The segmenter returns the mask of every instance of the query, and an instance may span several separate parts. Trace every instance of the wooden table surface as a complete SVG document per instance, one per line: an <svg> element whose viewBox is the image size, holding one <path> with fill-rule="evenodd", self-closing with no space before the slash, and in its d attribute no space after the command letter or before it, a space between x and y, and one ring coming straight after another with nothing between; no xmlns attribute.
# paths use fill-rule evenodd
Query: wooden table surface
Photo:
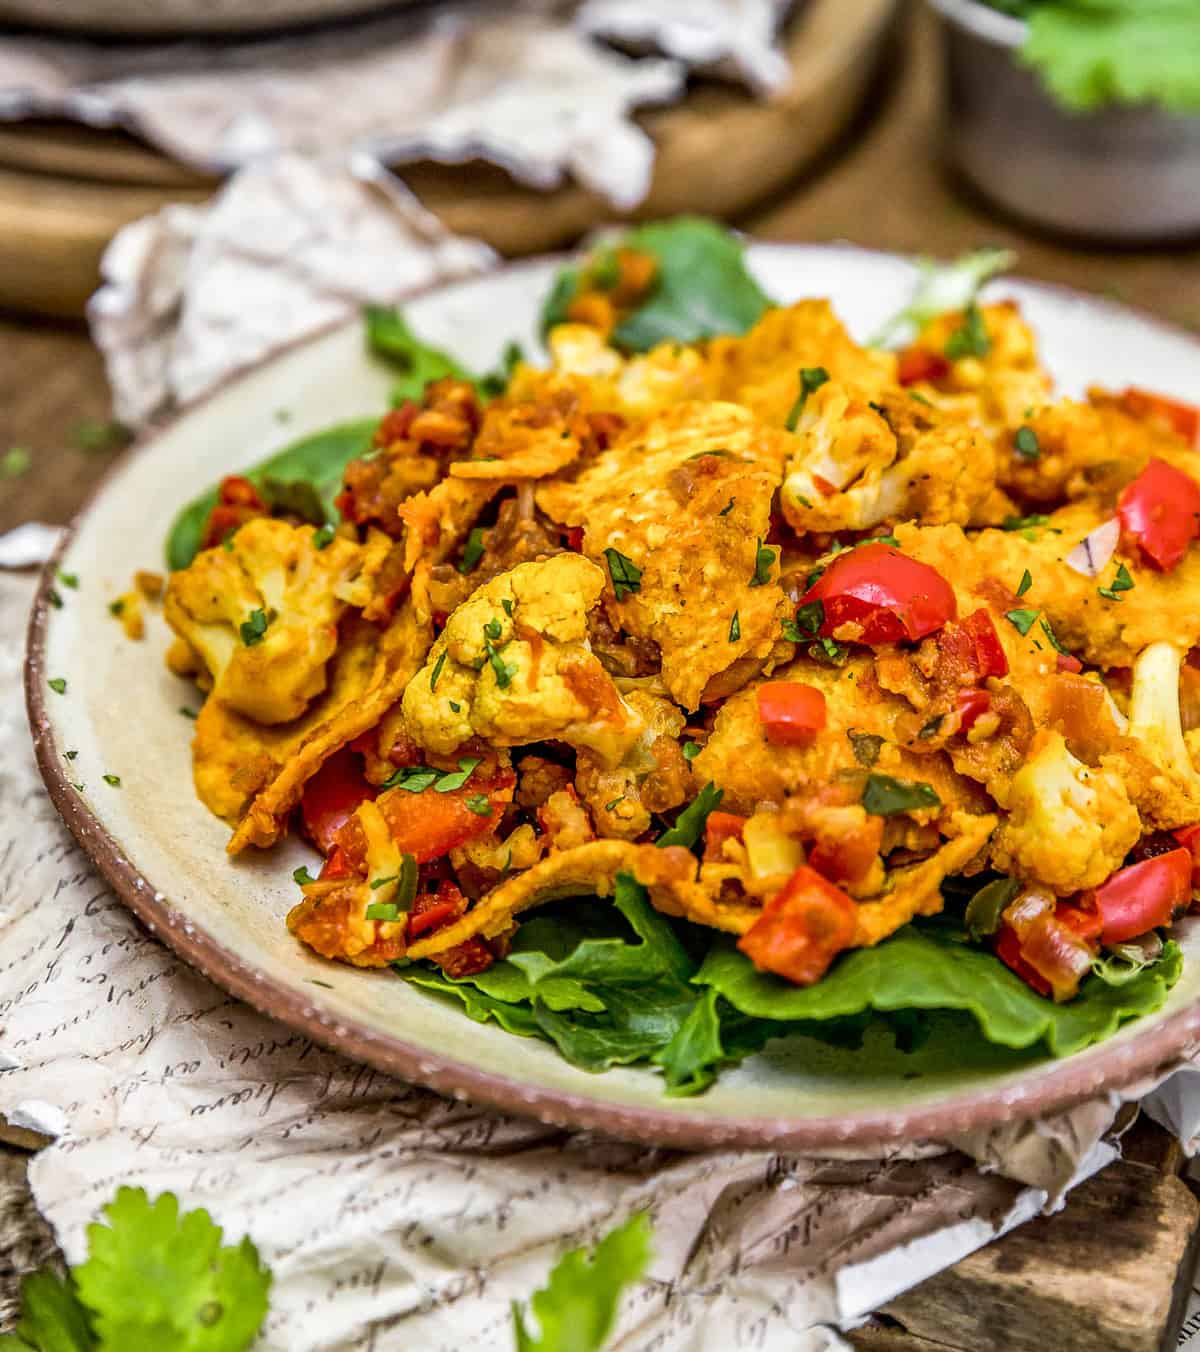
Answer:
<svg viewBox="0 0 1200 1352"><path fill-rule="evenodd" d="M1198 1232L1198 1206L1176 1175L1178 1160L1161 1131L1143 1135L1152 1158L1118 1164L1074 1195L1064 1216L1034 1224L897 1301L883 1321L855 1337L863 1351L914 1352L918 1349L1089 1349L1093 1352L1152 1352L1179 1322L1168 1308L1187 1288L1185 1253ZM988 242L1017 249L1020 271L1035 278L1082 287L1147 309L1174 323L1200 331L1200 249L1082 250L999 220L945 175L938 159L938 88L936 49L927 19L908 15L875 96L852 136L809 177L738 223L755 234L774 240L845 241L889 250L950 256ZM83 330L14 316L0 317L0 448L25 447L33 459L26 474L0 480L0 532L28 519L66 522L113 457L115 450L84 450L74 443L80 420L108 418L109 402L101 360ZM1095 1250L1095 1234L1126 1226L1121 1261L1109 1265ZM1083 1342L1060 1331L1041 1337L1041 1329L1062 1330L1074 1323Z"/></svg>

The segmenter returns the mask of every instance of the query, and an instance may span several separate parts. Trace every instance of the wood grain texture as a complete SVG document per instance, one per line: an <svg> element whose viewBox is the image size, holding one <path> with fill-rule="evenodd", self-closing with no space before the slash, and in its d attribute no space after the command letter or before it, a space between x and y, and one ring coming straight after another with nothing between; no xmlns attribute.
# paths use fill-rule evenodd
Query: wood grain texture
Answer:
<svg viewBox="0 0 1200 1352"><path fill-rule="evenodd" d="M1180 1179L1134 1162L1114 1163L1073 1191L1062 1213L1032 1221L935 1276L882 1309L886 1325L860 1331L851 1338L859 1352L921 1352L928 1346L959 1352L1154 1352L1174 1342L1200 1227L1200 1204Z"/></svg>

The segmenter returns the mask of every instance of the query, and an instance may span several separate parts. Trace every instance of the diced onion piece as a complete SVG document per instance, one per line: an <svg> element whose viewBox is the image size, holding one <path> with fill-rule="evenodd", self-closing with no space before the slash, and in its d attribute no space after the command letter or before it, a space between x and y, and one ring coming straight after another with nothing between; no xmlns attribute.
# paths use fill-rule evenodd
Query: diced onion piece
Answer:
<svg viewBox="0 0 1200 1352"><path fill-rule="evenodd" d="M1092 531L1070 551L1066 559L1067 565L1080 574L1090 577L1098 576L1107 566L1116 550L1120 535L1120 521L1114 516Z"/></svg>
<svg viewBox="0 0 1200 1352"><path fill-rule="evenodd" d="M801 843L783 830L775 814L758 812L746 822L742 834L752 875L758 879L791 874L805 862Z"/></svg>

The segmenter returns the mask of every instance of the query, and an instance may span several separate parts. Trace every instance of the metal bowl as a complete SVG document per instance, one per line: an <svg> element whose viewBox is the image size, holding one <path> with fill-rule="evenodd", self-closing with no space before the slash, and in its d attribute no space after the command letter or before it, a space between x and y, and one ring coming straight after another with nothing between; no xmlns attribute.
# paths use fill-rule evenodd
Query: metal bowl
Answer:
<svg viewBox="0 0 1200 1352"><path fill-rule="evenodd" d="M1200 118L1169 113L1152 106L1114 106L1088 114L1073 113L1057 104L1036 75L1015 59L1028 25L974 0L929 0L939 15L946 72L945 146L951 162L983 195L1013 214L1056 231L1091 240L1128 243L1175 240L1200 234Z"/></svg>
<svg viewBox="0 0 1200 1352"><path fill-rule="evenodd" d="M404 0L256 0L252 5L243 0L0 0L0 21L13 21L51 29L73 29L96 33L138 35L162 35L249 32L360 15Z"/></svg>

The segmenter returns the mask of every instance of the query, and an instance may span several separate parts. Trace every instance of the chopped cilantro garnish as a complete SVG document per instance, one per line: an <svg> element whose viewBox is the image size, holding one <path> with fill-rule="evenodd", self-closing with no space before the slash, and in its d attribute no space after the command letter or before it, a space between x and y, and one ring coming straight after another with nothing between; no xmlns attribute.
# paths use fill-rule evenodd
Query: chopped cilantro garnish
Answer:
<svg viewBox="0 0 1200 1352"><path fill-rule="evenodd" d="M701 748L696 742L689 740L682 745L682 753L686 761L690 763L700 754Z"/></svg>
<svg viewBox="0 0 1200 1352"><path fill-rule="evenodd" d="M60 609L63 607L63 600L59 592L54 587L49 587L47 594L47 599L49 603L53 608Z"/></svg>
<svg viewBox="0 0 1200 1352"><path fill-rule="evenodd" d="M917 735L920 740L928 740L936 736L942 725L945 719L945 715L936 715L923 725L920 729Z"/></svg>
<svg viewBox="0 0 1200 1352"><path fill-rule="evenodd" d="M1027 635L1038 618L1039 612L1031 609L1014 609L1006 612L1006 617L1013 626L1023 636Z"/></svg>
<svg viewBox="0 0 1200 1352"><path fill-rule="evenodd" d="M0 479L8 479L20 477L29 471L32 463L32 456L28 448L17 446L8 449L0 458Z"/></svg>
<svg viewBox="0 0 1200 1352"><path fill-rule="evenodd" d="M626 795L621 795L604 804L604 812L611 812L625 799Z"/></svg>
<svg viewBox="0 0 1200 1352"><path fill-rule="evenodd" d="M1029 569L1025 569L1022 576L1016 591L1016 597L1023 597L1033 584L1032 574Z"/></svg>
<svg viewBox="0 0 1200 1352"><path fill-rule="evenodd" d="M337 531L333 525L327 523L318 528L313 535L312 543L318 551L323 550L333 542Z"/></svg>
<svg viewBox="0 0 1200 1352"><path fill-rule="evenodd" d="M735 499L731 497L726 506L719 511L718 515L723 517L729 513L733 508L735 504Z"/></svg>
<svg viewBox="0 0 1200 1352"><path fill-rule="evenodd" d="M397 881L400 875L389 875L391 876L382 877L372 880L369 885L372 891Z"/></svg>
<svg viewBox="0 0 1200 1352"><path fill-rule="evenodd" d="M932 786L926 783L900 780L887 775L873 773L868 776L861 801L867 812L879 816L888 816L910 811L938 807L942 804L940 798Z"/></svg>
<svg viewBox="0 0 1200 1352"><path fill-rule="evenodd" d="M257 608L250 613L249 618L240 625L239 631L243 644L248 647L257 645L263 639L270 622L264 610Z"/></svg>
<svg viewBox="0 0 1200 1352"><path fill-rule="evenodd" d="M809 510L813 508L813 501L805 495L801 494L797 494L796 496L799 503L805 508Z"/></svg>
<svg viewBox="0 0 1200 1352"><path fill-rule="evenodd" d="M642 570L631 560L617 549L608 546L604 551L617 602L623 600L626 595L640 590Z"/></svg>
<svg viewBox="0 0 1200 1352"><path fill-rule="evenodd" d="M1118 593L1134 589L1135 583L1126 565L1121 562L1113 580L1108 587L1098 587L1098 593L1104 598L1115 601L1121 601Z"/></svg>
<svg viewBox="0 0 1200 1352"><path fill-rule="evenodd" d="M991 349L991 341L979 306L973 301L966 306L962 325L951 334L945 345L944 354L950 361L956 361L968 356L982 358L987 356Z"/></svg>
<svg viewBox="0 0 1200 1352"><path fill-rule="evenodd" d="M1021 531L1034 527L1045 526L1050 518L1044 514L1032 514L1027 516L1009 516L1004 518L1001 528L1006 531Z"/></svg>
<svg viewBox="0 0 1200 1352"><path fill-rule="evenodd" d="M111 614L118 617L123 614L125 607L125 602L123 598L118 598L109 603L108 609Z"/></svg>
<svg viewBox="0 0 1200 1352"><path fill-rule="evenodd" d="M430 688L431 692L435 690L446 660L447 653L444 649L437 660L431 673L430 682Z"/></svg>
<svg viewBox="0 0 1200 1352"><path fill-rule="evenodd" d="M933 407L932 401L918 391L912 390L908 391L910 398L928 407Z"/></svg>
<svg viewBox="0 0 1200 1352"><path fill-rule="evenodd" d="M1071 656L1068 649L1063 646L1054 633L1050 624L1043 615L1040 621L1040 626L1053 648L1058 652L1066 656Z"/></svg>
<svg viewBox="0 0 1200 1352"><path fill-rule="evenodd" d="M366 919L385 922L394 922L398 919L400 912L399 907L394 903L371 903L366 906L364 914ZM392 882L392 879L380 880L380 882Z"/></svg>
<svg viewBox="0 0 1200 1352"><path fill-rule="evenodd" d="M477 526L470 531L464 550L463 557L458 566L460 573L467 574L474 570L484 555L485 549L483 541L484 529Z"/></svg>
<svg viewBox="0 0 1200 1352"><path fill-rule="evenodd" d="M399 788L411 793L420 793L434 785L438 778L439 772L431 768L420 766L410 766L397 769L380 787L382 792L394 788Z"/></svg>
<svg viewBox="0 0 1200 1352"><path fill-rule="evenodd" d="M80 584L78 574L61 571L58 572L58 579L63 585L71 589L78 589Z"/></svg>
<svg viewBox="0 0 1200 1352"><path fill-rule="evenodd" d="M458 701L450 700L449 705L452 711L456 713L461 712L461 705Z"/></svg>
<svg viewBox="0 0 1200 1352"><path fill-rule="evenodd" d="M849 651L848 646L837 642L829 637L824 637L809 645L808 654L816 660L835 666L843 665L847 659Z"/></svg>
<svg viewBox="0 0 1200 1352"><path fill-rule="evenodd" d="M302 865L293 871L292 877L297 884L303 887L311 884L316 881L309 872L307 866Z"/></svg>
<svg viewBox="0 0 1200 1352"><path fill-rule="evenodd" d="M110 773L104 773L102 777L105 783L114 787L120 787L122 782L120 776Z"/></svg>
<svg viewBox="0 0 1200 1352"><path fill-rule="evenodd" d="M513 601L509 598L503 598L501 604L506 615L510 618L513 616L514 608Z"/></svg>
<svg viewBox="0 0 1200 1352"><path fill-rule="evenodd" d="M465 807L473 813L482 817L492 816L492 807L486 794L476 793L467 796L464 801Z"/></svg>
<svg viewBox="0 0 1200 1352"><path fill-rule="evenodd" d="M1015 434L1014 443L1015 451L1025 459L1034 460L1040 456L1040 445L1035 431L1030 425L1023 425Z"/></svg>
<svg viewBox="0 0 1200 1352"><path fill-rule="evenodd" d="M806 402L809 395L826 383L830 378L828 372L821 366L811 368L802 368L799 373L800 390L797 398L785 420L785 428L790 431L795 431Z"/></svg>
<svg viewBox="0 0 1200 1352"><path fill-rule="evenodd" d="M757 540L754 572L749 584L752 588L765 585L771 581L770 573L776 558L776 550L763 544L762 537Z"/></svg>
<svg viewBox="0 0 1200 1352"><path fill-rule="evenodd" d="M50 688L60 695L65 694L67 687L67 682L65 678L57 677L59 678L52 678L47 682Z"/></svg>
<svg viewBox="0 0 1200 1352"><path fill-rule="evenodd" d="M795 618L795 624L801 633L809 637L813 637L817 635L825 619L824 605L820 599L802 604L798 607Z"/></svg>
<svg viewBox="0 0 1200 1352"><path fill-rule="evenodd" d="M737 642L741 636L739 612L735 610L729 627L728 640L731 643Z"/></svg>
<svg viewBox="0 0 1200 1352"><path fill-rule="evenodd" d="M497 640L501 637L502 629L502 625L498 618L494 617L483 625L483 631L486 637L493 641Z"/></svg>
<svg viewBox="0 0 1200 1352"><path fill-rule="evenodd" d="M805 580L805 592L811 590L821 578L826 570L825 565L819 565L810 571Z"/></svg>
<svg viewBox="0 0 1200 1352"><path fill-rule="evenodd" d="M178 712L183 716L193 721L198 718L198 712L187 706L180 706Z"/></svg>
<svg viewBox="0 0 1200 1352"><path fill-rule="evenodd" d="M435 791L439 793L445 793L454 791L463 787L466 783L475 769L480 763L480 757L460 759L458 763L460 769L456 772L450 772L441 776L435 786Z"/></svg>
<svg viewBox="0 0 1200 1352"><path fill-rule="evenodd" d="M489 638L485 638L485 650L487 659L491 664L495 677L497 686L502 689L506 688L511 684L511 680L517 669L515 664L505 663L503 659Z"/></svg>

